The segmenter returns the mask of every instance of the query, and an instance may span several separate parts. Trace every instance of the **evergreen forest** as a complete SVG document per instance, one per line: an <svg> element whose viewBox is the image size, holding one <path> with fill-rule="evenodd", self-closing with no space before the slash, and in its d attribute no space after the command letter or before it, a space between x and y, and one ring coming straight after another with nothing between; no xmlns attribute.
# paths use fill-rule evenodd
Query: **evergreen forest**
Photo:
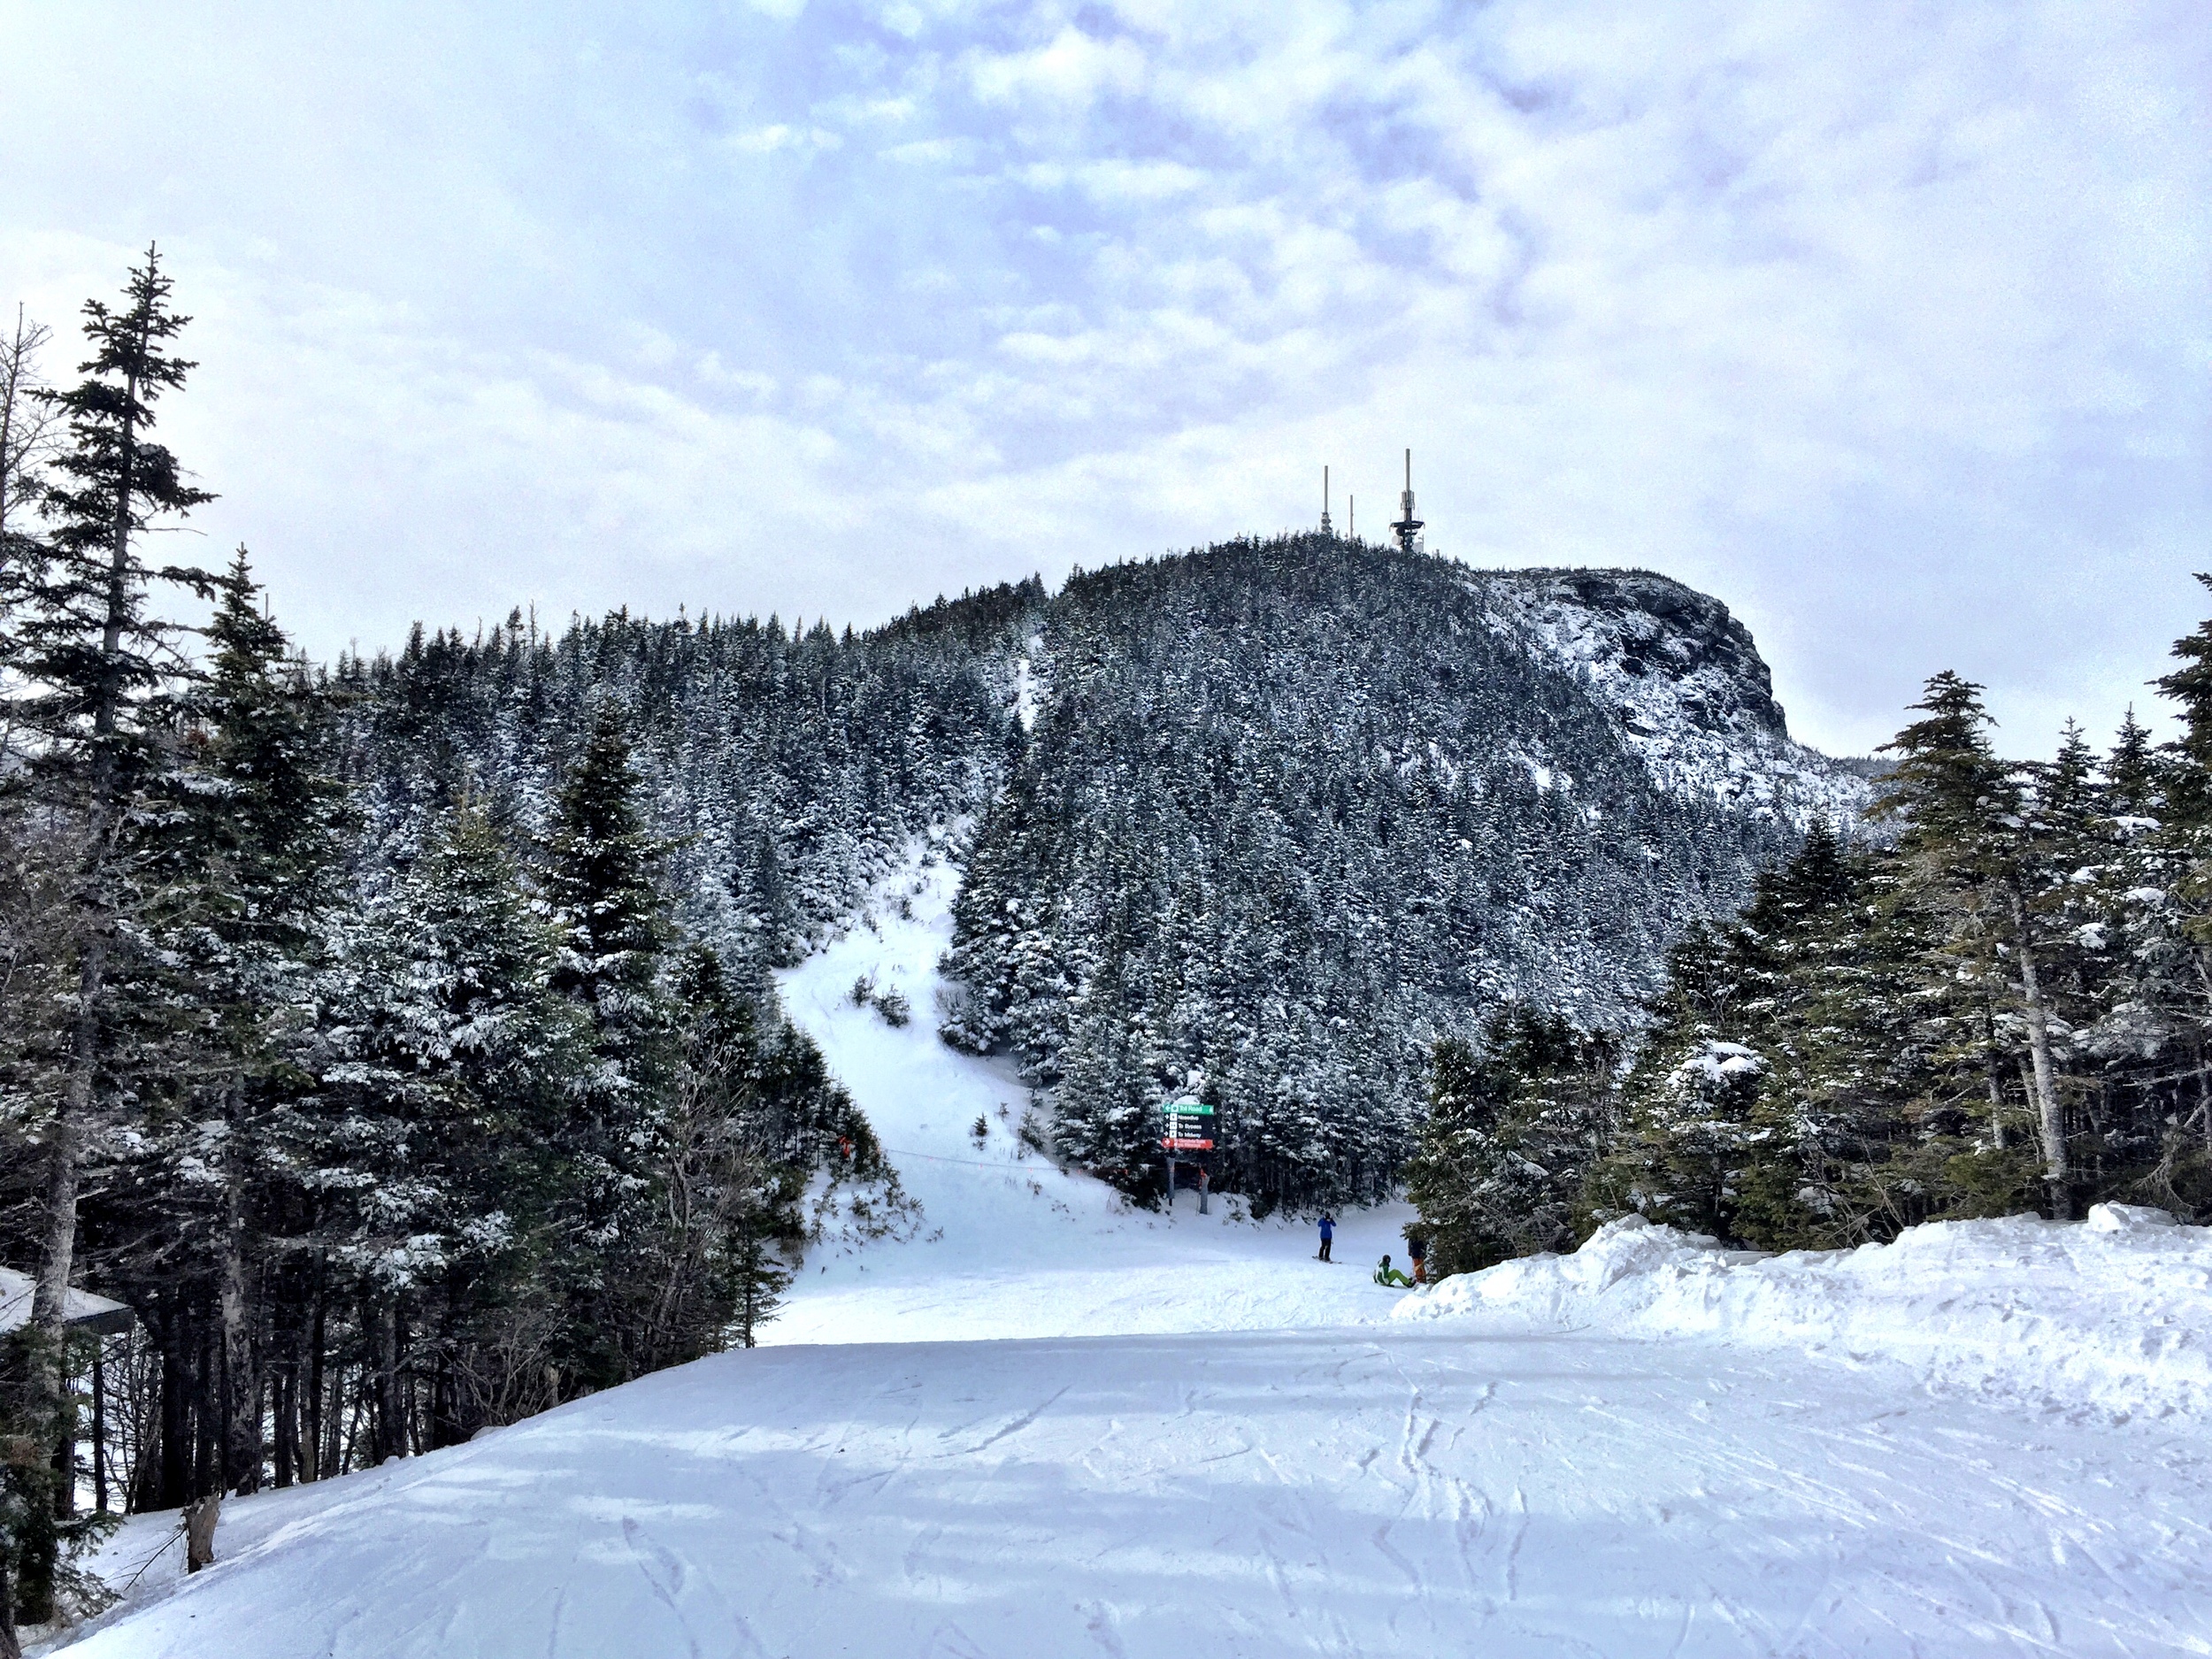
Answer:
<svg viewBox="0 0 2212 1659"><path fill-rule="evenodd" d="M855 725L896 733L883 753L826 753L778 713L820 707L805 644L752 626L649 635L618 618L553 643L516 629L472 642L419 635L398 657L315 668L287 640L242 549L218 569L153 564L153 536L210 499L155 434L163 403L188 380L169 281L151 249L119 303L84 308L88 354L74 387L42 383L43 330L19 328L0 365L0 669L6 693L0 798L0 1256L27 1270L0 1376L7 1455L0 1498L0 1637L92 1592L69 1559L114 1514L323 1478L444 1445L657 1369L755 1338L811 1233L866 1235L905 1225L910 1209L866 1123L776 1006L765 976L803 918L834 902L817 855L782 864L750 817L797 793L810 849L866 835L891 778L919 795L961 788L897 705L933 672L929 646L887 653ZM713 695L749 705L745 737L685 811L671 811L654 779L685 734L632 724L679 639ZM732 843L755 908L733 917L721 890L678 900L691 871ZM69 1298L84 1287L125 1302L137 1317L126 1340L89 1339L71 1326ZM760 949L719 949L741 927L760 929Z"/></svg>
<svg viewBox="0 0 2212 1659"><path fill-rule="evenodd" d="M2200 1214L2212 1199L2205 1032L2212 1009L2212 626L2176 649L2183 739L2161 748L2132 723L2102 757L2076 733L2049 763L2001 760L1975 686L1943 674L1878 765L1835 762L1792 742L1748 633L1718 603L1647 572L1487 572L1326 534L1280 535L944 598L866 633L711 612L415 632L396 650L315 664L289 640L245 549L206 567L154 557L211 496L157 434L193 372L169 279L151 248L118 302L88 303L75 377L48 381L55 342L29 323L0 345L0 1256L23 1303L0 1359L0 1636L96 1594L70 1561L115 1515L323 1479L460 1441L562 1402L756 1337L809 1249L911 1230L921 1221L867 1122L778 1002L775 979L920 860L961 870L939 1006L910 1010L956 1048L1018 1067L1057 1156L1156 1202L1161 1104L1194 1094L1216 1109L1214 1186L1259 1214L1411 1194L1446 1271L1559 1248L1631 1211L1759 1248L1855 1243L1931 1217L2079 1208L2111 1194ZM84 1290L127 1304L130 1332L97 1338L71 1321Z"/></svg>
<svg viewBox="0 0 2212 1659"><path fill-rule="evenodd" d="M2200 1222L2212 1208L2212 621L2173 646L2174 668L2154 683L2177 713L2180 736L2157 745L2131 713L2102 754L2070 723L2051 759L2014 764L1997 755L1980 687L1949 672L1936 674L1893 742L1858 837L1816 821L1797 853L1762 874L1740 914L1691 926L1670 952L1664 983L1627 1026L1580 1028L1537 1006L1494 1010L1479 1036L1440 1039L1429 1054L1429 1109L1405 1175L1440 1271L1466 1271L1535 1251L1570 1248L1601 1224L1629 1214L1766 1251L1855 1246L1932 1220L2027 1213L2069 1219L2104 1199L2155 1207Z"/></svg>

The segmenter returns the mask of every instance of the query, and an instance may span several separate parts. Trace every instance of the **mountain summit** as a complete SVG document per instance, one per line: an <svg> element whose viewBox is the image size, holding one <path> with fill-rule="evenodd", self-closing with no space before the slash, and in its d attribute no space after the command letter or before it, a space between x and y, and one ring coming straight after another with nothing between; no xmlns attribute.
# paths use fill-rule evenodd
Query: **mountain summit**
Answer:
<svg viewBox="0 0 2212 1659"><path fill-rule="evenodd" d="M1849 818L1864 796L1861 780L1791 740L1750 635L1717 602L1643 572L1479 572L1436 557L1316 536L1232 545L1078 576L1025 617L1008 680L1025 729L972 841L949 968L961 986L943 1026L956 1045L1009 1055L1056 1101L1062 1147L1091 1166L1141 1185L1154 1167L1157 1102L1179 1092L1208 1094L1239 1183L1300 1198L1380 1192L1399 1164L1419 1106L1429 1041L1509 1000L1614 1027L1633 1020L1671 941L1694 919L1733 910L1757 868L1793 849L1811 818Z"/></svg>

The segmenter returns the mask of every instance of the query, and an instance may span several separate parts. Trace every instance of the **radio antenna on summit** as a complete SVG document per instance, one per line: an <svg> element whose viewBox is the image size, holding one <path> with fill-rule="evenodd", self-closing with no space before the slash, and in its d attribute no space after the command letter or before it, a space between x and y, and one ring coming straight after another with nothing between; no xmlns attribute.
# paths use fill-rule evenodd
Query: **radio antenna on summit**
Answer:
<svg viewBox="0 0 2212 1659"><path fill-rule="evenodd" d="M1333 534L1330 508L1329 469L1325 463L1324 472L1324 509L1320 522L1320 533L1325 538Z"/></svg>
<svg viewBox="0 0 2212 1659"><path fill-rule="evenodd" d="M1417 534L1424 526L1424 522L1415 516L1415 495L1411 486L1410 465L1410 448L1405 451L1406 487L1402 495L1402 518L1389 526L1397 534L1402 551L1410 554L1417 551Z"/></svg>

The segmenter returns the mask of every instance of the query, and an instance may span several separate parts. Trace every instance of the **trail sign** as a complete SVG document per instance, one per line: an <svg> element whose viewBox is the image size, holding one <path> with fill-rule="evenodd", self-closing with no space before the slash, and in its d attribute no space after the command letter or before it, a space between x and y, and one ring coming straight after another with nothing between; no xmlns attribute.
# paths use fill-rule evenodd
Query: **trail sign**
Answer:
<svg viewBox="0 0 2212 1659"><path fill-rule="evenodd" d="M1169 1151L1209 1151L1214 1148L1213 1126L1214 1107L1194 1100L1186 1099L1164 1103L1164 1131L1162 1144Z"/></svg>

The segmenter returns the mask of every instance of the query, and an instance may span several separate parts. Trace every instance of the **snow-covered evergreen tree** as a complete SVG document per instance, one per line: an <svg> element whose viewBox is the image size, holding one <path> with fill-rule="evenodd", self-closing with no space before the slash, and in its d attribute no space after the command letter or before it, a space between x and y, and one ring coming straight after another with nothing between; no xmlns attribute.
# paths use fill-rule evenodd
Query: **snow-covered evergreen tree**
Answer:
<svg viewBox="0 0 2212 1659"><path fill-rule="evenodd" d="M50 1042L54 1070L18 1098L36 1103L17 1125L37 1138L43 1165L31 1323L17 1359L44 1380L22 1393L34 1415L18 1426L33 1442L59 1448L65 1469L74 1437L73 1395L60 1370L63 1303L75 1271L81 1182L88 1160L106 1151L130 1110L133 1082L153 1064L126 1033L139 1012L114 990L137 953L148 894L142 853L158 817L149 810L150 791L167 766L180 629L156 602L157 590L207 590L205 572L148 565L141 549L147 528L211 499L189 483L174 456L150 436L160 396L181 387L194 365L173 355L173 341L189 320L171 308L172 284L150 247L117 307L88 301L83 329L92 349L78 385L45 400L66 427L39 501L45 533L35 541L12 541L4 573L9 680L4 727L14 749L0 767L0 787L27 798L46 819L35 831L64 844L65 924L51 933L45 977L65 987ZM20 1614L39 1620L50 1613L59 1535L41 1524L14 1554ZM6 1478L19 1484L46 1479L44 1463L12 1459ZM23 1512L43 1512L33 1497Z"/></svg>

